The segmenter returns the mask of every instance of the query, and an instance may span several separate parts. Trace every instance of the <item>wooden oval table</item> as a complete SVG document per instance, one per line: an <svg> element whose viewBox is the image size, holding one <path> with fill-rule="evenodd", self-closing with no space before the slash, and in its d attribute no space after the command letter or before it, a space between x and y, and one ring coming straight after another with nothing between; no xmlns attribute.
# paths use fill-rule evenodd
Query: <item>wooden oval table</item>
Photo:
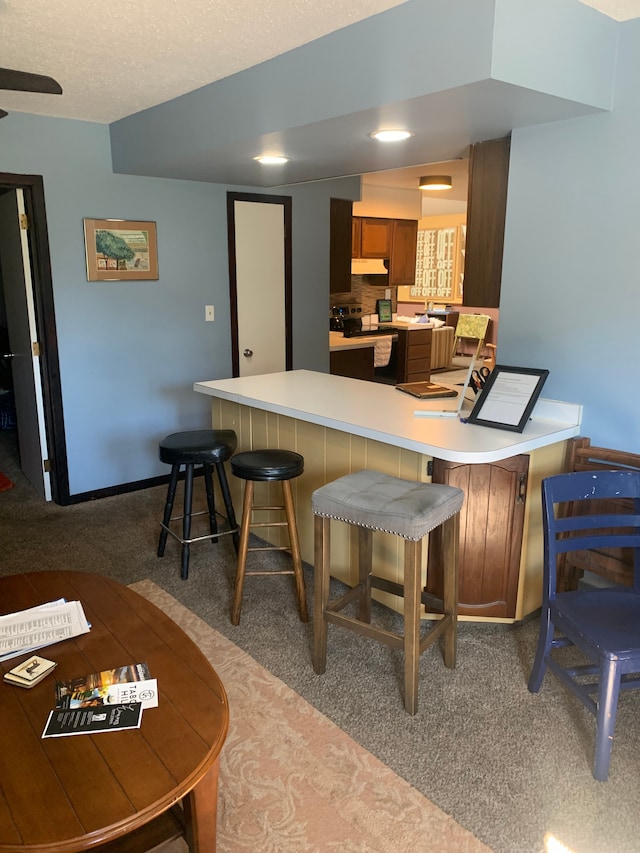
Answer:
<svg viewBox="0 0 640 853"><path fill-rule="evenodd" d="M0 852L73 853L90 849L104 853L143 851L184 833L191 853L211 853L215 850L219 755L227 733L229 716L225 690L212 666L188 636L165 614L137 593L111 580L86 572L45 571L0 578L0 614L10 613L63 597L81 602L92 628L89 633L44 648L38 653L58 663L56 670L33 688L25 689L0 681ZM145 660L158 683L159 707L144 710L140 729L41 739L44 725L55 704L54 682ZM23 659L19 657L0 664L3 673Z"/></svg>

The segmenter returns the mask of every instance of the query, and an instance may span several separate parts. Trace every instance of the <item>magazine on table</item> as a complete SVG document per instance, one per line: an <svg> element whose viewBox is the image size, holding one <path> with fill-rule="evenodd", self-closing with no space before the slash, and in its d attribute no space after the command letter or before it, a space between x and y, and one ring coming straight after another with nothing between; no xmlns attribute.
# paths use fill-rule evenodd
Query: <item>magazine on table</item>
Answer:
<svg viewBox="0 0 640 853"><path fill-rule="evenodd" d="M156 679L152 679L146 662L127 665L62 681L56 683L56 708L76 710L86 708L134 703L140 703L143 708L158 707L158 692Z"/></svg>
<svg viewBox="0 0 640 853"><path fill-rule="evenodd" d="M131 703L98 708L91 708L74 710L66 709L51 710L41 738L59 737L82 734L94 734L102 732L141 728L142 708L141 703Z"/></svg>

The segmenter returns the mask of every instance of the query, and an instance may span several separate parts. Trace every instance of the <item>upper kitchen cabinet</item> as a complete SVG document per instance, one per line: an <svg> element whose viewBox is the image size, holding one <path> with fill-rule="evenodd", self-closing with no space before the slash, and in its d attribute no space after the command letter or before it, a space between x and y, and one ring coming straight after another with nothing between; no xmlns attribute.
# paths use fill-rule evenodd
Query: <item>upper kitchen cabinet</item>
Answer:
<svg viewBox="0 0 640 853"><path fill-rule="evenodd" d="M381 259L390 258L392 250L394 220L385 218L367 217L354 217L355 222L352 226L352 254L353 258L370 259Z"/></svg>
<svg viewBox="0 0 640 853"><path fill-rule="evenodd" d="M413 284L415 279L417 234L418 220L369 217L353 217L351 230L352 238L352 257L364 259L389 259L389 286Z"/></svg>
<svg viewBox="0 0 640 853"><path fill-rule="evenodd" d="M345 293L351 291L352 223L352 200L330 198L330 293Z"/></svg>
<svg viewBox="0 0 640 853"><path fill-rule="evenodd" d="M352 219L352 247L351 254L352 258L360 258L362 238L362 218L353 216Z"/></svg>
<svg viewBox="0 0 640 853"><path fill-rule="evenodd" d="M416 257L418 224L417 220L394 219L393 223L392 242L392 251L390 257L389 284L393 286L411 285L415 282L416 268Z"/></svg>
<svg viewBox="0 0 640 853"><path fill-rule="evenodd" d="M468 306L499 307L503 254L510 147L510 137L473 144L470 152L466 244L463 295L463 305Z"/></svg>

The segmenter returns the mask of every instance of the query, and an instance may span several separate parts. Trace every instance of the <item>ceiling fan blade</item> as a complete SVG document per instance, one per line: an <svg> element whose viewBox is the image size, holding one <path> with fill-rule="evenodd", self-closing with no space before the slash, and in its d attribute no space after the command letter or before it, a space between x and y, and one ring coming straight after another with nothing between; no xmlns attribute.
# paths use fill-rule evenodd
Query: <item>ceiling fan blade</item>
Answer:
<svg viewBox="0 0 640 853"><path fill-rule="evenodd" d="M0 119L3 118L9 114L4 110L0 109Z"/></svg>
<svg viewBox="0 0 640 853"><path fill-rule="evenodd" d="M62 94L62 88L54 79L49 76L2 68L0 68L0 89L29 92L33 92L49 94Z"/></svg>

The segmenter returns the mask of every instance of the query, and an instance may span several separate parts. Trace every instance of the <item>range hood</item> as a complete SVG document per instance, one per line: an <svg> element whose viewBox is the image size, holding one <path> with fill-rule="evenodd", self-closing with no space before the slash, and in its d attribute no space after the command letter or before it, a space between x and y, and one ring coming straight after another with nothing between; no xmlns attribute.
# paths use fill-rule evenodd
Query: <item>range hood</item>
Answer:
<svg viewBox="0 0 640 853"><path fill-rule="evenodd" d="M351 274L354 275L383 275L387 276L389 271L387 266L384 265L389 262L382 259L352 259Z"/></svg>

